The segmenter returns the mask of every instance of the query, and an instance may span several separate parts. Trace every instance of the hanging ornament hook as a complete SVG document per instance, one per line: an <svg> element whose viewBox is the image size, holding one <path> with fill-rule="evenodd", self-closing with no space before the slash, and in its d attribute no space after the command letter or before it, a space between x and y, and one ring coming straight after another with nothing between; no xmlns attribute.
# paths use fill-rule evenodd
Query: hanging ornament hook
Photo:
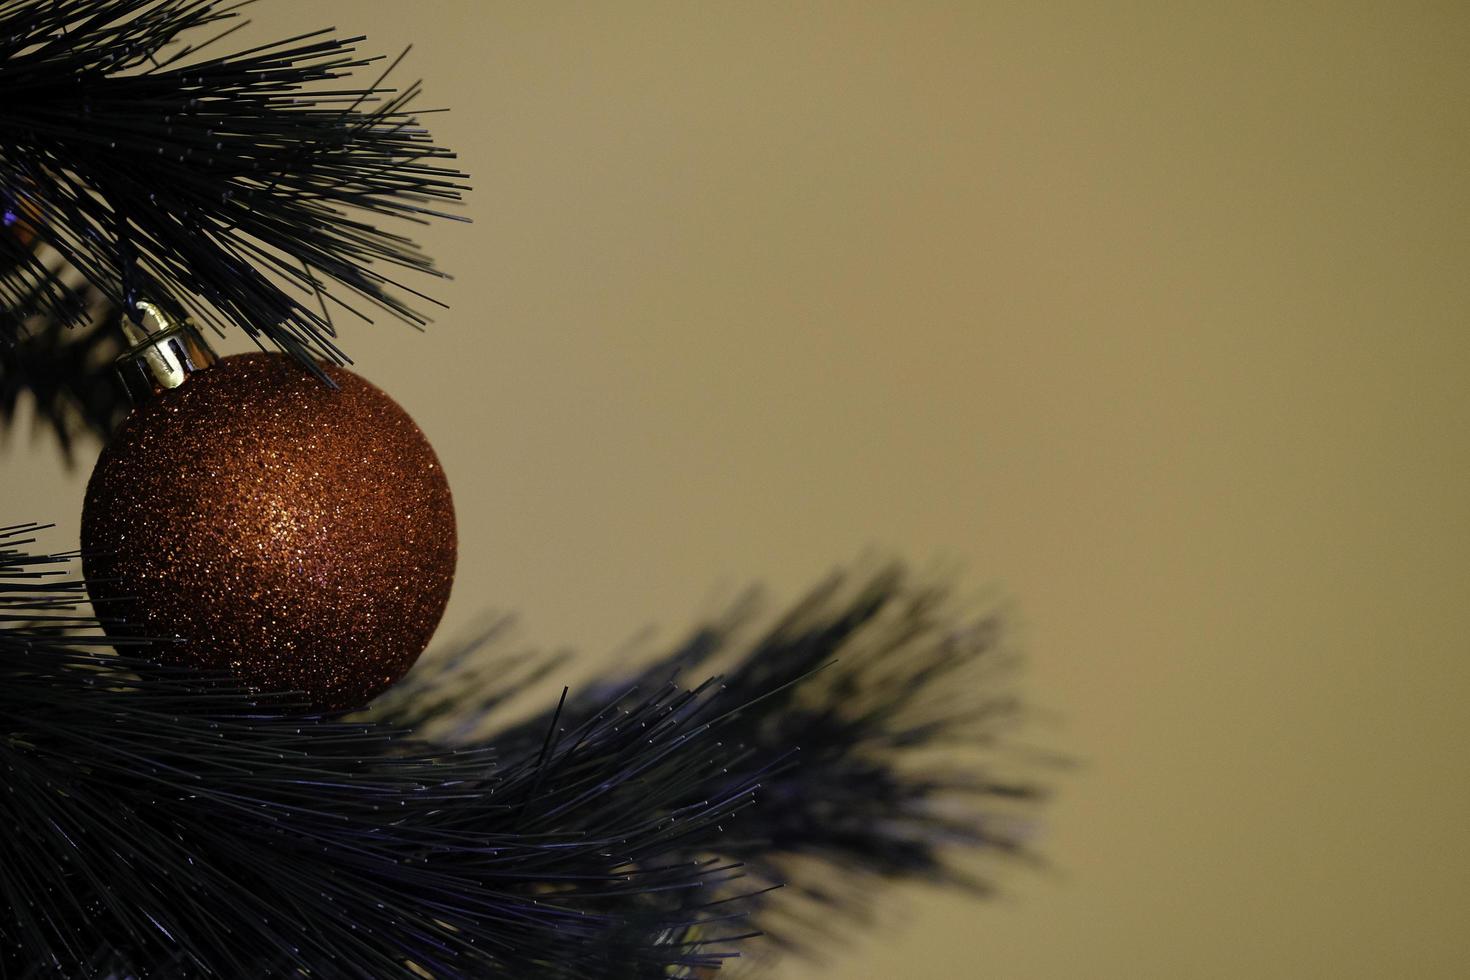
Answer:
<svg viewBox="0 0 1470 980"><path fill-rule="evenodd" d="M117 360L118 371L136 406L162 392L182 386L191 374L208 367L216 361L214 353L197 329L184 317L176 317L155 302L140 299L130 304L131 308L121 318L121 328L131 346Z"/></svg>

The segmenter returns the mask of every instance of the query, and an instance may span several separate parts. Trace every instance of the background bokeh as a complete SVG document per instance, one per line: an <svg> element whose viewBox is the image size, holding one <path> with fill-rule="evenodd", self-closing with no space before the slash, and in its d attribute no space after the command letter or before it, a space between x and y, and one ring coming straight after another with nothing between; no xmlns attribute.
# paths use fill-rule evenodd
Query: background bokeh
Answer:
<svg viewBox="0 0 1470 980"><path fill-rule="evenodd" d="M878 921L821 965L787 964L784 978L1458 977L1470 974L1466 694L1470 694L1470 331L1470 9L1461 3L1212 4L1140 3L529 4L318 0L256 6L257 37L334 24L386 52L414 43L403 77L424 76L435 130L474 175L473 225L432 227L424 238L454 279L435 290L452 308L422 337L395 324L343 325L359 370L399 398L434 440L456 492L462 531L460 580L441 636L466 633L488 610L518 610L526 642L585 650L584 669L609 665L644 626L666 639L755 579L789 599L835 565L873 550L957 569L961 588L1013 598L1033 697L1058 719L1037 737L1085 760L1064 782L1041 841L1053 869L1009 875L996 903L900 892ZM17 431L0 452L5 520L52 519L74 541L88 462L67 473L50 443Z"/></svg>

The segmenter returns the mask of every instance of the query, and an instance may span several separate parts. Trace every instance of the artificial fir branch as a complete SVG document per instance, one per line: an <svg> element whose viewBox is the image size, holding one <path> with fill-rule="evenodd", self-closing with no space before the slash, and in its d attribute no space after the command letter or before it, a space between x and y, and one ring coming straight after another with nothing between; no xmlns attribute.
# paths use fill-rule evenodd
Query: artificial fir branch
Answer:
<svg viewBox="0 0 1470 980"><path fill-rule="evenodd" d="M1019 657L1007 642L1003 614L992 608L970 613L939 585L921 585L896 565L867 575L835 575L753 642L741 641L754 616L754 597L738 604L725 619L700 627L680 646L631 677L605 679L559 710L563 719L594 718L611 703L635 705L644 690L720 668L720 740L742 757L785 761L768 772L752 805L727 827L730 832L699 844L745 866L744 893L754 884L783 884L747 899L768 944L819 952L823 942L870 913L875 880L913 880L987 893L992 885L966 870L964 855L1035 859L1028 845L1044 790L1035 775L1065 761L1056 755L1024 747L1016 736L1028 713L1014 691ZM380 717L435 733L451 744L476 744L488 716L523 684L519 678L477 671L473 656L431 656L374 707ZM528 749L548 722L542 715L494 736L496 746Z"/></svg>
<svg viewBox="0 0 1470 980"><path fill-rule="evenodd" d="M348 80L379 59L357 55L356 41L324 31L218 56L213 46L240 24L238 0L0 0L0 190L6 227L0 238L0 346L55 323L79 324L95 317L95 302L126 309L139 297L183 311L219 330L231 325L304 359L344 363L333 319L344 312L370 319L376 311L415 324L425 323L422 295L398 281L401 273L438 274L410 238L375 225L387 217L418 224L445 214L466 188L449 151L435 144L410 107L419 90ZM57 268L80 274L93 288L83 304ZM42 260L47 249L61 262Z"/></svg>
<svg viewBox="0 0 1470 980"><path fill-rule="evenodd" d="M851 592L833 581L742 654L729 651L746 611L699 632L676 652L633 678L607 679L542 716L493 734L475 733L488 711L545 670L525 660L520 673L476 670L491 652L476 646L433 662L383 699L370 721L288 716L263 709L219 681L106 652L73 607L85 594L60 557L33 556L22 548L34 527L0 530L0 761L8 782L0 804L0 914L3 976L218 975L600 977L698 976L718 967L737 941L772 926L783 943L800 944L864 910L859 896L874 877L960 883L957 852L1024 852L1024 827L1013 806L1036 799L1036 787L977 762L947 776L922 763L925 748L964 741L996 750L1017 714L1005 682L1011 666L991 618L956 626L937 590L914 588L892 571ZM771 891L804 861L818 863L826 886ZM688 689L678 678L732 656L723 676Z"/></svg>

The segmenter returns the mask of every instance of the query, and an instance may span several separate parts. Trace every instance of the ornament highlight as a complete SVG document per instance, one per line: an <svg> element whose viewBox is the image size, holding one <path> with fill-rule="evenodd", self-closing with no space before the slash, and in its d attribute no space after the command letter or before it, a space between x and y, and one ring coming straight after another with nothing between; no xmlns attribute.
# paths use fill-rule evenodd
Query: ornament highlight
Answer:
<svg viewBox="0 0 1470 980"><path fill-rule="evenodd" d="M117 632L150 638L149 651L159 662L228 671L259 693L301 691L318 711L357 709L403 676L426 647L444 611L451 590L457 553L455 517L448 483L434 451L416 424L387 394L348 370L323 365L335 391L287 355L254 353L229 357L181 377L176 387L160 381L151 397L134 410L101 454L87 487L82 523L83 564L98 613L122 621ZM145 364L155 378L175 377L149 350L133 362Z"/></svg>

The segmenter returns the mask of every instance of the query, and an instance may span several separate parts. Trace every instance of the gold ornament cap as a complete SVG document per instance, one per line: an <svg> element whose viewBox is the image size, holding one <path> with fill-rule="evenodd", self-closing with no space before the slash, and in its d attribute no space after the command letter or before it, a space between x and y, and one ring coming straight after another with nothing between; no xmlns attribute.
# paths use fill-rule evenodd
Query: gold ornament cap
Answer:
<svg viewBox="0 0 1470 980"><path fill-rule="evenodd" d="M135 406L145 403L165 391L181 387L190 375L213 364L218 359L201 334L186 317L175 317L151 301L140 301L135 304L135 313L125 313L122 318L122 330L132 346L116 359L117 370Z"/></svg>

